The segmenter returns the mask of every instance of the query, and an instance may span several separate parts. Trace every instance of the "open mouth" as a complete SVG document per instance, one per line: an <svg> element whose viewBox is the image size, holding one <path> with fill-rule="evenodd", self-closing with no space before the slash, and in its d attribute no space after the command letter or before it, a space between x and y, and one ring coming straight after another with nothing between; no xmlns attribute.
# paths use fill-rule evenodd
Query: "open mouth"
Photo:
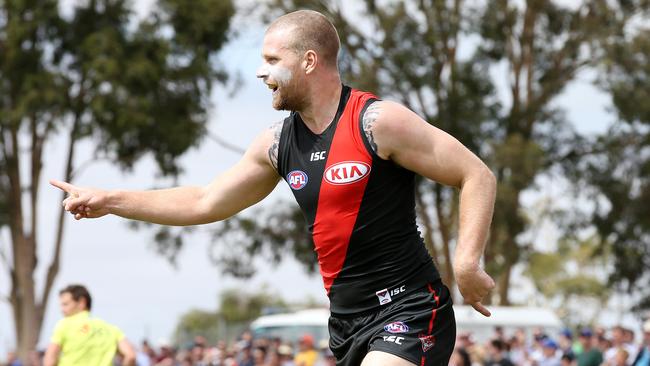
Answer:
<svg viewBox="0 0 650 366"><path fill-rule="evenodd" d="M267 84L267 86L273 91L271 92L276 92L278 89L278 85L272 84Z"/></svg>

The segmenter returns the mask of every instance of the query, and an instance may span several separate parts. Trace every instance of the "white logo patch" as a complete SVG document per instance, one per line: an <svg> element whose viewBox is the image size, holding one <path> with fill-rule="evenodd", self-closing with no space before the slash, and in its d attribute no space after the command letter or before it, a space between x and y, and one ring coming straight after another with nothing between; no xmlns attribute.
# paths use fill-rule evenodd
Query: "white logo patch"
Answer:
<svg viewBox="0 0 650 366"><path fill-rule="evenodd" d="M390 292L387 288L377 291L376 290L376 295L378 298L380 305L383 305L392 302L392 297L404 293L406 289L404 284L403 286L391 289Z"/></svg>
<svg viewBox="0 0 650 366"><path fill-rule="evenodd" d="M370 165L364 162L348 161L344 161L331 165L325 172L325 179L328 183L336 185L350 184L358 181L367 176L370 171Z"/></svg>
<svg viewBox="0 0 650 366"><path fill-rule="evenodd" d="M388 293L388 289L384 289L376 292L376 294L379 300L380 305L383 305L388 303L392 301L392 299L389 292Z"/></svg>

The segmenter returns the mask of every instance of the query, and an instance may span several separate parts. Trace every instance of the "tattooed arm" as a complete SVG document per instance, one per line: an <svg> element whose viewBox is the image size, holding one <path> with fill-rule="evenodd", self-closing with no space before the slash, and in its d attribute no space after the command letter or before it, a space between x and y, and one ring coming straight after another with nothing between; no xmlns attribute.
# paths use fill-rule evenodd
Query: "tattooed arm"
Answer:
<svg viewBox="0 0 650 366"><path fill-rule="evenodd" d="M376 145L373 134L373 127L376 120L379 114L379 108L380 102L374 100L368 107L365 111L363 116L362 123L364 133L371 147L375 153L378 153L377 145Z"/></svg>
<svg viewBox="0 0 650 366"><path fill-rule="evenodd" d="M480 268L479 263L484 250L493 212L496 188L496 182L492 173L482 161L453 137L427 123L414 113L400 104L386 101L379 101L372 104L367 110L363 120L364 130L380 157L391 160L404 167L432 180L460 189L459 230L453 265L455 275L459 288L467 303L486 316L491 313L480 303L494 285L494 281Z"/></svg>
<svg viewBox="0 0 650 366"><path fill-rule="evenodd" d="M284 125L284 121L282 120L272 124L269 128L273 135L272 143L268 150L268 155L269 161L273 168L277 170L278 168L279 146L280 139L283 125Z"/></svg>
<svg viewBox="0 0 650 366"><path fill-rule="evenodd" d="M279 135L276 130L281 127L276 126L266 130L256 138L239 162L205 186L189 186L166 189L144 191L104 190L78 187L65 182L52 180L51 184L67 192L69 196L63 203L65 209L73 214L76 219L101 217L107 214L112 214L131 219L167 225L191 225L207 223L225 219L258 202L269 194L277 184L279 177L274 165L277 164L277 148Z"/></svg>

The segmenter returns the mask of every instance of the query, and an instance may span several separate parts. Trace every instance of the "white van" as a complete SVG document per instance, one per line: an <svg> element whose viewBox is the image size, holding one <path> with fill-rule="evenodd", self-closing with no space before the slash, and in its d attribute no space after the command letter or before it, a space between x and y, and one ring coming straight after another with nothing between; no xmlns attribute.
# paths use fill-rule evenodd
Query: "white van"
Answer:
<svg viewBox="0 0 650 366"><path fill-rule="evenodd" d="M560 333L563 328L563 324L559 318L551 309L536 307L508 306L498 306L488 305L487 307L491 313L491 317L486 317L479 313L470 306L466 305L453 305L456 319L458 333L466 332L471 334L473 339L478 342L486 342L494 333L494 328L498 326L502 327L507 336L512 335L516 329L521 329L530 337L535 329L540 329L548 335L554 338Z"/></svg>
<svg viewBox="0 0 650 366"><path fill-rule="evenodd" d="M328 328L328 319L330 314L328 309L308 309L297 311L293 313L278 314L262 316L253 321L250 326L254 337L270 338L279 337L285 342L293 344L297 344L298 340L305 334L310 334L313 338L317 347L326 343L329 339Z"/></svg>

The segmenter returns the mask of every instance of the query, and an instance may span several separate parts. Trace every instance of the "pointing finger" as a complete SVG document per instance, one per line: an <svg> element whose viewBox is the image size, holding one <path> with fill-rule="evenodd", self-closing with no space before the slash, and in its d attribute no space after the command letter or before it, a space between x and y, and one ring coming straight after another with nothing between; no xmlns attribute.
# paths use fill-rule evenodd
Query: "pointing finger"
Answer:
<svg viewBox="0 0 650 366"><path fill-rule="evenodd" d="M53 179L52 179L48 182L52 185L70 194L74 191L76 187L69 183Z"/></svg>

